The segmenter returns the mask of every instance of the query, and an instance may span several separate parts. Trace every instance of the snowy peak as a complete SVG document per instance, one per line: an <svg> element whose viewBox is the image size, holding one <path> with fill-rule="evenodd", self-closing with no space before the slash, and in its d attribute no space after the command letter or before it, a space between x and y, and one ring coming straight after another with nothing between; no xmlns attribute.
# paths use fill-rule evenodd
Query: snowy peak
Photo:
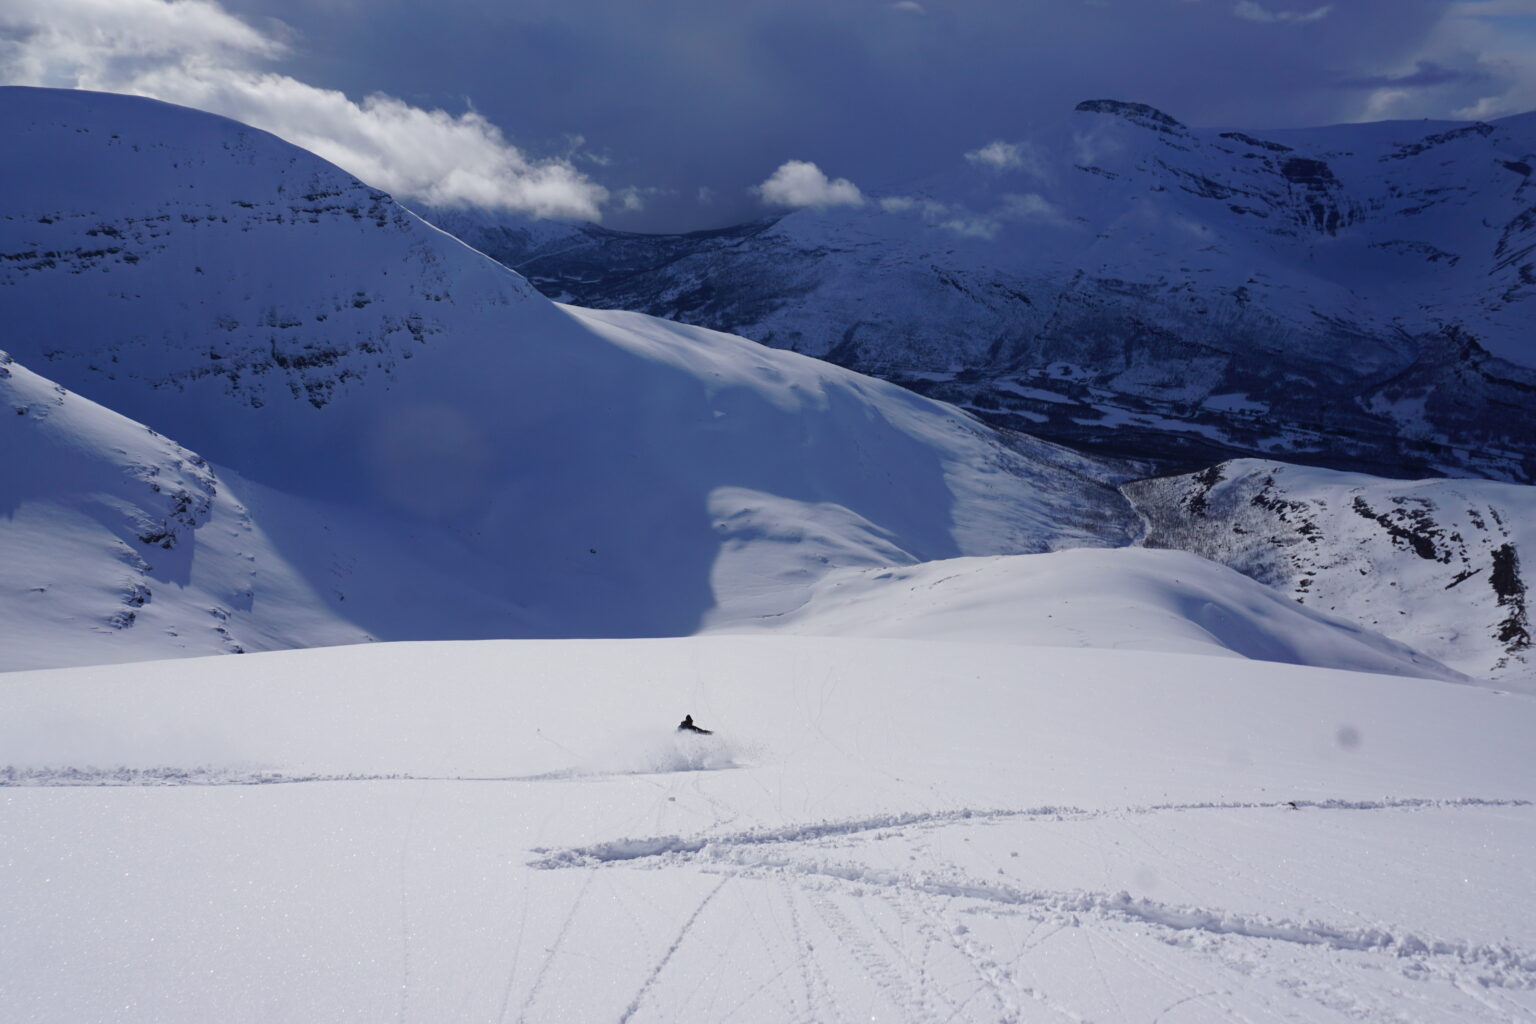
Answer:
<svg viewBox="0 0 1536 1024"><path fill-rule="evenodd" d="M228 119L131 97L12 88L0 90L0 127L21 155L0 170L6 215L0 222L0 284L12 298L8 343L15 354L133 416L185 437L188 432L165 394L217 394L249 408L298 400L317 409L368 377L386 376L449 326L442 312L455 287L484 285L472 279L451 282L444 262L458 245L424 228L387 196L304 151ZM534 296L516 275L482 273L497 280L482 300L511 305Z"/></svg>
<svg viewBox="0 0 1536 1024"><path fill-rule="evenodd" d="M1075 107L1075 111L1081 113L1102 114L1117 117L1133 125L1177 137L1188 137L1189 129L1176 119L1160 110L1147 104L1104 99L1083 101Z"/></svg>

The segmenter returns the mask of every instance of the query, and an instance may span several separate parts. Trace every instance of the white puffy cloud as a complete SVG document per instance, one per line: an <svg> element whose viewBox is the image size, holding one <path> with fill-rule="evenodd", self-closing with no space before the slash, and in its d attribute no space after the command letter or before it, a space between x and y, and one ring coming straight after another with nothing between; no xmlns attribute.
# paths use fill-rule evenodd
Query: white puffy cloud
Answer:
<svg viewBox="0 0 1536 1024"><path fill-rule="evenodd" d="M1288 10L1276 11L1265 7L1253 0L1238 0L1234 8L1235 15L1246 20L1263 23L1305 23L1319 21L1328 16L1333 10L1332 5L1324 5L1306 12Z"/></svg>
<svg viewBox="0 0 1536 1024"><path fill-rule="evenodd" d="M0 79L15 84L91 89L143 95L223 114L268 131L312 151L377 187L427 204L521 211L536 215L597 219L608 192L563 159L532 159L505 139L499 128L474 111L458 115L418 107L380 93L355 101L338 91L318 88L288 76L260 69L259 62L282 57L287 45L233 16L211 0L7 0L0 10Z"/></svg>
<svg viewBox="0 0 1536 1024"><path fill-rule="evenodd" d="M980 148L965 153L964 157L970 164L999 173L1023 173L1047 184L1053 177L1050 158L1031 142L1009 142L995 140Z"/></svg>
<svg viewBox="0 0 1536 1024"><path fill-rule="evenodd" d="M754 187L754 191L769 205L789 207L824 207L840 205L862 206L864 198L857 185L844 178L830 179L815 163L790 159L784 163L765 181Z"/></svg>
<svg viewBox="0 0 1536 1024"><path fill-rule="evenodd" d="M965 154L965 159L970 163L1000 171L1018 168L1023 164L1020 145L996 140L985 146Z"/></svg>

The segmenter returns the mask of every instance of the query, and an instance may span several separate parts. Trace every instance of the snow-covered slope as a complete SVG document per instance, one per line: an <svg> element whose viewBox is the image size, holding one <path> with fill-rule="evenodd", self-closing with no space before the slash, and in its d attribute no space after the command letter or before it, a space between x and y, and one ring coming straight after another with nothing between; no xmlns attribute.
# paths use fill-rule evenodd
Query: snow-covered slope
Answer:
<svg viewBox="0 0 1536 1024"><path fill-rule="evenodd" d="M0 605L6 641L0 667L18 669L334 644L382 638L496 637L511 632L556 632L562 625L513 600L496 567L478 563L475 549L447 528L397 515L276 492L223 470L149 429L40 378L0 352L0 412L0 444L7 453L7 519L0 527L0 562L9 567ZM726 489L714 496L723 542L709 572L716 602L703 621L714 631L774 630L825 635L879 636L1204 653L1430 678L1461 678L1428 658L1342 620L1321 616L1232 571L1183 553L1129 549L913 562L889 537L845 507Z"/></svg>
<svg viewBox="0 0 1536 1024"><path fill-rule="evenodd" d="M1339 615L1322 614L1232 570L1186 552L1137 549L1083 550L1034 555L952 559L886 569L850 569L828 574L816 586L806 604L790 613L716 625L720 631L764 630L822 636L879 637L1206 654L1446 680L1465 680L1463 675Z"/></svg>
<svg viewBox="0 0 1536 1024"><path fill-rule="evenodd" d="M271 645L274 631L292 644L357 642L367 634L335 624L289 566L273 558L268 541L227 485L202 458L158 434L44 380L0 352L0 449L4 451L4 520L0 524L0 563L6 567L0 601L5 633L4 669L160 657L178 648L202 655ZM264 614L252 617L259 576Z"/></svg>
<svg viewBox="0 0 1536 1024"><path fill-rule="evenodd" d="M220 469L162 435L47 381L0 352L0 443L4 518L0 520L0 563L7 567L0 585L0 670L357 642L379 637L445 638L499 636L527 625L527 613L508 598L505 583L447 530L396 515L282 494Z"/></svg>
<svg viewBox="0 0 1536 1024"><path fill-rule="evenodd" d="M1530 328L1536 312L1536 113L1477 124L1399 122L1258 133L1193 129L1146 105L1095 101L1081 104L1068 123L1043 127L1013 151L1013 167L978 165L881 190L862 207L803 211L733 230L672 237L627 235L572 225L564 233L430 214L548 291L587 305L637 309L730 331L893 379L972 407L991 420L1048 437L1190 466L1242 451L1402 476L1447 474L1536 481L1536 356Z"/></svg>
<svg viewBox="0 0 1536 1024"><path fill-rule="evenodd" d="M5 827L0 829L0 1019L31 1024L307 1024L311 1022L842 1021L1485 1022L1507 1024L1536 1017L1536 890L1530 885L1536 700L1437 682L1182 655L907 641L776 637L378 645L0 675ZM718 733L693 742L670 731L686 712Z"/></svg>
<svg viewBox="0 0 1536 1024"><path fill-rule="evenodd" d="M1348 617L1468 674L1536 692L1536 665L1531 654L1528 572L1520 557L1536 549L1536 488L1469 480L1394 481L1255 460L1238 460L1185 476L1139 481L1124 488L1148 521L1147 545L1185 549L1232 567L1316 609Z"/></svg>
<svg viewBox="0 0 1536 1024"><path fill-rule="evenodd" d="M36 526L56 507L90 508L98 473L116 490L148 472L135 466L192 462L172 444L140 457L111 439L143 423L220 468L188 470L191 513L182 532L260 531L266 540L187 544L201 591L187 599L205 619L249 600L246 554L289 566L326 607L314 630L285 631L268 619L228 629L230 645L251 648L332 638L678 635L693 631L707 612L736 604L756 612L799 604L797 593L829 569L1122 542L1135 535L1134 517L1095 463L1050 445L993 431L954 409L816 360L637 314L597 313L551 304L520 278L312 155L236 122L139 98L32 89L0 89L0 126L12 156L0 165L0 289L14 362L128 420L52 419L46 444L89 448L95 460L68 479L26 490L47 457L24 415L0 476L0 499ZM30 603L62 627L96 630L102 594L119 586L116 568L87 603L39 602L72 568L41 560L5 582L7 606ZM132 537L114 524L95 534L94 565ZM60 660L88 660L93 646L51 643ZM11 535L33 551L47 544L46 532ZM171 595L165 579L151 588L158 611ZM50 384L17 374L11 386L46 389ZM218 479L238 498L220 505Z"/></svg>

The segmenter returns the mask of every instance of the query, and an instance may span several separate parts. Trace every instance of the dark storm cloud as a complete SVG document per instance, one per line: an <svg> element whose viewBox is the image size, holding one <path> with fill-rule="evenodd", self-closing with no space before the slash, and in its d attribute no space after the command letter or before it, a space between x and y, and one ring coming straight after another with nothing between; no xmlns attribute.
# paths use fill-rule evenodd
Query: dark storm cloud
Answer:
<svg viewBox="0 0 1536 1024"><path fill-rule="evenodd" d="M1371 89L1436 88L1449 85L1479 85L1490 81L1495 77L1482 68L1454 68L1444 66L1433 61L1422 60L1417 63L1414 71L1395 75L1372 75L1341 79L1340 84L1343 88L1358 89Z"/></svg>
<svg viewBox="0 0 1536 1024"><path fill-rule="evenodd" d="M1059 116L1085 97L1115 97L1151 103L1190 123L1269 127L1338 121L1356 115L1360 100L1337 90L1341 72L1356 78L1410 64L1447 6L1442 0L1352 0L1335 4L1201 0L908 0L707 0L575 0L519 2L456 0L427 7L408 2L289 2L237 0L230 9L284 20L302 37L285 69L301 79L358 94L381 89L420 105L462 110L467 102L533 152L555 152L574 134L612 162L588 171L613 190L632 184L671 190L647 199L643 212L611 212L609 222L629 227L698 226L748 216L760 210L749 189L789 159L812 161L828 174L872 188L937 169L996 138L1022 138L1035 122ZM695 200L702 185L718 198L706 207Z"/></svg>
<svg viewBox="0 0 1536 1024"><path fill-rule="evenodd" d="M418 112L446 111L438 127L476 136L503 133L480 147L486 169L474 180L523 185L532 169L555 177L561 203L602 198L607 223L640 230L712 226L763 213L761 185L789 160L813 163L818 174L872 191L954 165L994 141L1022 140L1087 97L1148 102L1189 123L1262 129L1384 116L1453 116L1461 107L1489 106L1514 77L1493 75L1474 37L1443 39L1454 12L1475 10L1501 17L1529 0L820 0L447 0L225 0L221 7L285 46L270 68L300 85L340 91L357 102L377 92ZM340 108L336 117L359 123L360 115Z"/></svg>

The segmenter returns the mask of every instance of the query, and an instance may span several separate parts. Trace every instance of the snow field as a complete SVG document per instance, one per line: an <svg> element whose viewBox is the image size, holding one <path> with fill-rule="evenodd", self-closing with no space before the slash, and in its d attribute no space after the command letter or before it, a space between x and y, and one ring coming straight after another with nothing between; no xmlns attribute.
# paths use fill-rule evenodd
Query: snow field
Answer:
<svg viewBox="0 0 1536 1024"><path fill-rule="evenodd" d="M1188 655L869 639L726 636L675 640L393 644L12 674L0 677L0 738L11 762L0 843L0 909L14 925L0 933L0 1018L19 1021L1122 1020L1525 1020L1536 1010L1536 938L1527 853L1536 837L1529 747L1536 711L1530 698L1455 684ZM670 732L685 711L718 735L694 739Z"/></svg>

